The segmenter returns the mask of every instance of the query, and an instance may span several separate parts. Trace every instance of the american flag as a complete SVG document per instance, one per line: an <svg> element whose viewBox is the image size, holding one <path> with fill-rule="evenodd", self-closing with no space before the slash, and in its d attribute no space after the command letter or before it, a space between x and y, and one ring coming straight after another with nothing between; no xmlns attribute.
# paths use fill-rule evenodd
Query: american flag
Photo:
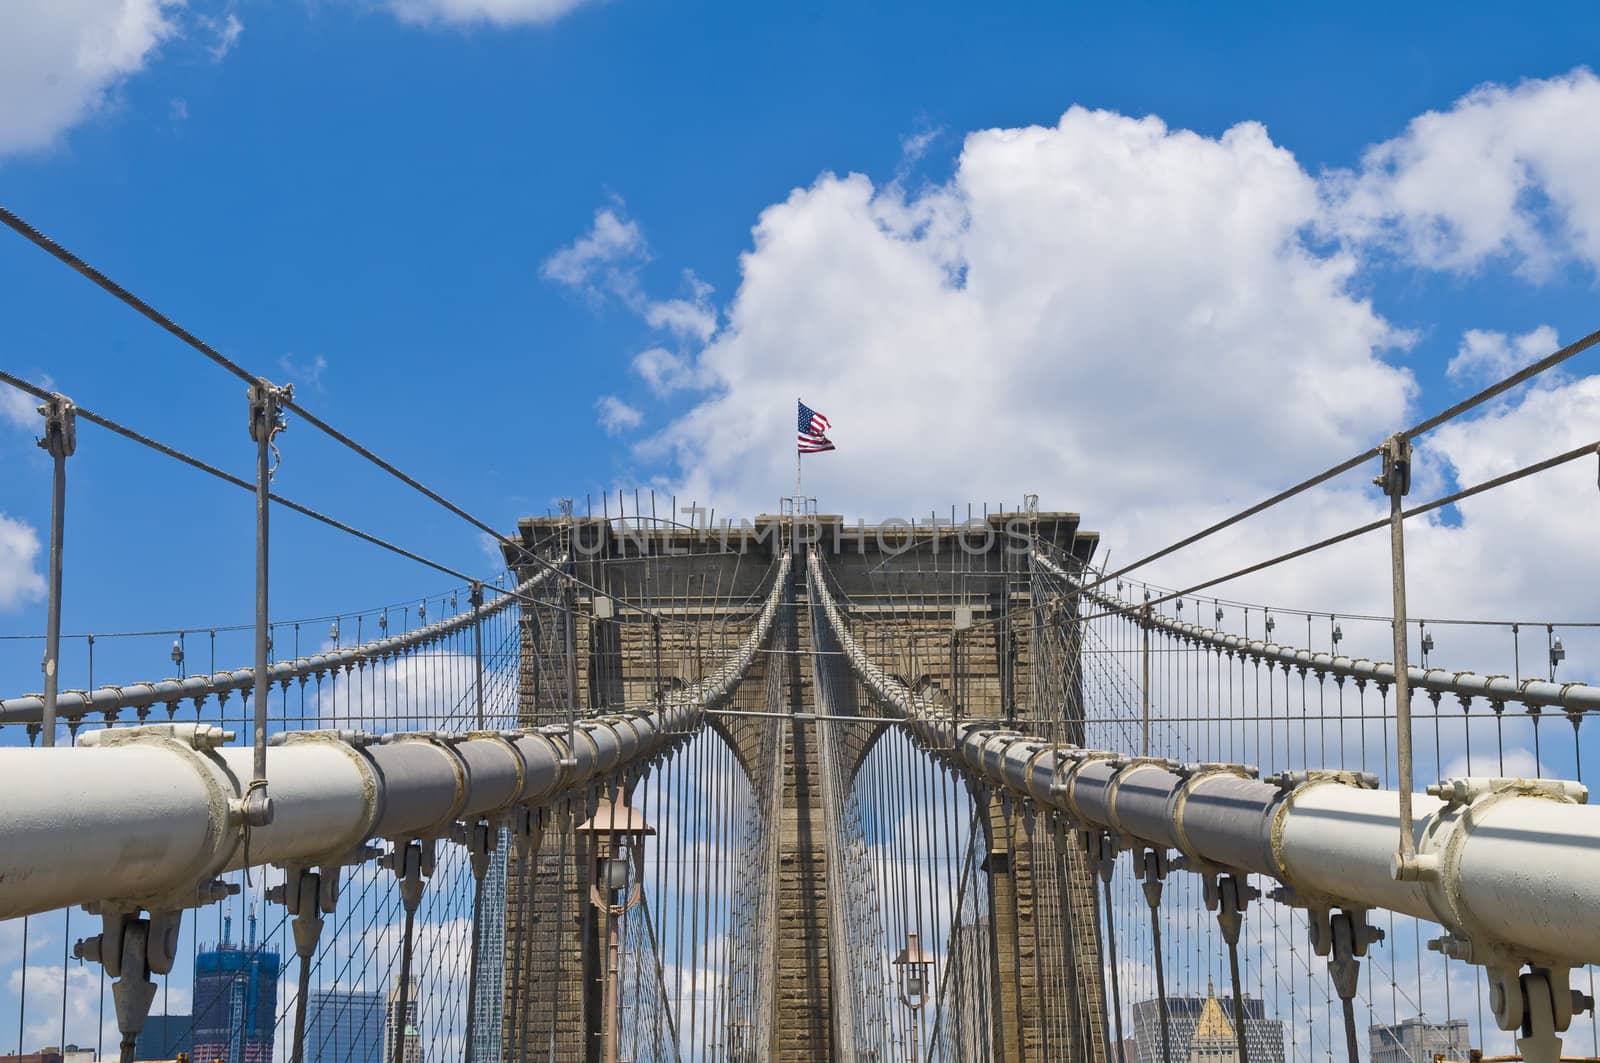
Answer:
<svg viewBox="0 0 1600 1063"><path fill-rule="evenodd" d="M801 401L798 405L798 448L800 453L811 453L835 450L835 445L824 435L832 425L825 416L809 408Z"/></svg>

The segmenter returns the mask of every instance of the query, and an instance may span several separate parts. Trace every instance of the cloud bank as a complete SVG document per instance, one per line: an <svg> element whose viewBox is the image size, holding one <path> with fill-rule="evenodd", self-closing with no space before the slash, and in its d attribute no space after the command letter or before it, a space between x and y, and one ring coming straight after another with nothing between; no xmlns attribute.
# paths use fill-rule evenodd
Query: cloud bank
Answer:
<svg viewBox="0 0 1600 1063"><path fill-rule="evenodd" d="M143 70L161 44L179 33L174 13L181 5L175 0L14 0L6 14L6 32L0 34L0 156L43 150L55 144L64 131L109 107L123 81Z"/></svg>
<svg viewBox="0 0 1600 1063"><path fill-rule="evenodd" d="M1125 560L1191 531L1365 448L1456 396L1424 397L1405 363L1414 333L1380 314L1364 293L1368 264L1399 255L1417 269L1459 271L1498 261L1532 276L1599 262L1600 198L1577 179L1600 136L1600 80L1580 69L1557 79L1481 88L1366 152L1358 169L1314 175L1255 122L1209 137L1144 118L1072 107L1052 126L981 130L965 137L950 180L916 189L827 172L759 214L734 294L702 344L653 346L631 360L644 398L675 398L679 415L637 444L637 455L670 468L669 487L734 512L770 511L792 477L792 415L797 394L830 417L839 452L807 460L807 484L826 510L870 518L948 510L951 501L1015 505L1024 492L1039 492L1044 507L1077 510ZM1580 532L1600 516L1593 467L1573 467L1463 506L1448 520L1414 521L1413 580L1419 607L1475 616L1486 607L1484 572L1517 608L1581 614L1561 567L1600 556ZM1421 441L1415 499L1581 443L1600 383L1556 376L1473 419ZM1178 580L1210 575L1370 519L1384 510L1364 476L1356 475L1191 552L1159 574ZM1381 607L1387 598L1386 544L1367 539L1259 581L1227 588L1341 608ZM1463 387L1552 351L1555 331L1532 320L1517 334L1469 330L1449 373ZM627 222L627 240L604 240L600 216L589 240L635 252L646 244L637 223ZM1559 498L1568 515L1556 529L1529 500ZM1449 173L1481 174L1480 189L1444 188Z"/></svg>

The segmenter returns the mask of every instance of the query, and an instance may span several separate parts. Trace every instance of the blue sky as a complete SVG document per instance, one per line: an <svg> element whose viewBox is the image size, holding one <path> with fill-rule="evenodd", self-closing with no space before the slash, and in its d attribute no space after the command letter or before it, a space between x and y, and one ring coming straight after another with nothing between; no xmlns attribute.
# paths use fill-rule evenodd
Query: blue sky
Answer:
<svg viewBox="0 0 1600 1063"><path fill-rule="evenodd" d="M938 365L943 401L861 406L863 397L918 375L920 347L853 338L847 322L893 308L903 293L855 283L848 236L828 235L839 261L753 256L752 227L795 189L833 193L862 173L879 219L896 204L921 217L895 239L941 262L935 234L952 198L977 232L979 194L962 185L964 138L980 130L1053 129L1069 108L1164 122L1162 145L1221 145L1239 123L1261 123L1260 145L1299 171L1300 189L1259 193L1337 197L1329 172L1361 179L1363 153L1430 111L1450 113L1475 86L1577 78L1600 42L1600 22L1584 4L1526 13L1497 5L1344 5L1336 16L1287 18L1261 4L1202 12L1185 5L1059 6L684 5L515 1L106 3L25 6L0 104L0 199L246 365L296 385L305 404L486 518L505 526L565 495L652 484L737 513L771 508L787 489L789 397L796 390L835 419L840 450L808 464L824 508L875 516L1041 493L1045 507L1081 509L1118 553L1365 446L1401 419L1464 395L1471 375L1445 375L1468 330L1572 339L1590 330L1596 265L1587 251L1535 256L1507 241L1448 263L1406 242L1404 206L1329 226L1278 219L1318 264L1343 254L1339 314L1366 304L1382 326L1358 325L1338 354L1356 374L1326 433L1249 425L1220 452L1256 455L1204 496L1159 500L1175 446L1239 427L1241 414L1141 393L1094 370L1126 360L1112 322L1071 318L1071 333L1098 336L1092 352L1042 347L1011 367L1023 379L1040 358L1081 365L1083 375L989 388L1013 352L993 330ZM86 426L71 468L66 626L71 631L207 626L248 620L251 588L250 499ZM241 385L14 236L0 238L5 366L242 474L251 468ZM455 565L482 571L488 562L478 533L297 424L284 439L279 490ZM284 515L276 522L275 614L304 617L415 598L450 582ZM1114 475L1111 451L1077 442L1072 462L1007 452L974 423L947 430L972 467L941 472L949 456L886 443L1016 405L1019 394L1050 403L1044 411L1018 408L1014 428L1124 406L1174 430ZM26 429L0 423L0 514L41 534L48 524L48 465ZM1517 195L1551 245L1576 246L1593 197L1563 212L1536 179ZM41 631L43 606L28 577L43 561L15 554L0 632ZM1359 486L1263 536L1333 529L1374 501ZM142 22L151 35L80 78L51 67L105 46L106 26ZM554 258L590 233L599 210L625 231L624 243L558 277ZM1115 236L1147 203L1100 204L1112 246L1166 265L1169 252ZM830 281L860 296L803 308L792 322L761 293L822 291ZM1128 347L1177 363L1211 358L1205 343L1129 336ZM1204 321L1178 287L1152 292L1147 314ZM9 647L7 690L34 686L33 651ZM1290 354L1267 349L1256 367L1284 364L1283 390L1307 391ZM1062 264L1081 270L1105 252L1078 233ZM1322 319L1301 314L1271 344L1293 346ZM670 355L653 388L634 360L649 349ZM952 287L982 258L971 247L956 250ZM1220 563L1259 544L1244 539L1189 567ZM1068 131L1090 159L1116 148ZM1558 596L1534 603L1561 617L1581 613ZM1438 464L1438 483L1459 478L1459 453ZM668 304L692 315L679 329L661 325ZM1286 423L1315 425L1322 412L1292 411ZM1313 601L1329 587L1311 575L1301 583ZM810 202L782 224L811 225ZM1593 142L1593 127L1549 136ZM853 378L831 359L877 369ZM166 639L137 651L164 662ZM1441 591L1440 610L1470 605Z"/></svg>
<svg viewBox="0 0 1600 1063"><path fill-rule="evenodd" d="M1600 82L1582 66L1600 55L1600 16L1590 4L1341 4L1318 15L1274 5L651 4L636 0L190 0L21 0L0 40L0 199L234 358L275 380L292 380L306 406L502 527L565 496L650 485L734 514L771 509L788 489L794 395L832 417L840 451L808 460L807 481L828 511L899 517L1038 492L1045 508L1078 509L1123 560L1359 450L1507 369L1593 330L1600 233ZM70 471L65 629L102 632L243 624L251 617L251 499L84 424ZM252 467L243 386L7 231L0 233L0 365L243 475ZM1412 601L1430 616L1592 618L1600 496L1586 464L1414 527ZM1592 358L1420 444L1419 497L1594 439L1600 396ZM480 534L292 420L276 489L456 567L492 571ZM282 620L415 601L451 582L284 513L274 523L274 614ZM22 405L0 398L0 635L40 633L50 470ZM1159 578L1184 582L1371 518L1380 502L1358 476L1162 568ZM1257 600L1375 613L1387 595L1382 543L1361 543L1228 592ZM167 674L169 635L101 642L96 682ZM1503 638L1444 627L1438 661L1508 672ZM0 641L0 695L38 688L38 642ZM1600 643L1567 631L1571 675L1591 675ZM64 686L87 682L82 641L64 656ZM249 659L243 634L223 635L219 667Z"/></svg>

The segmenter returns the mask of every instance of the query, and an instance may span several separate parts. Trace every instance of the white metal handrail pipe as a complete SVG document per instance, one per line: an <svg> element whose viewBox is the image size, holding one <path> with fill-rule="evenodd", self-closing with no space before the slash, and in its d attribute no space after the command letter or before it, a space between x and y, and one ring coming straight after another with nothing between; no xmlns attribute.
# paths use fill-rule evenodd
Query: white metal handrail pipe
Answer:
<svg viewBox="0 0 1600 1063"><path fill-rule="evenodd" d="M549 578L554 569L543 569L512 591L457 615L400 635L274 663L269 669L268 684L282 684L354 668L366 662L400 656L428 646L499 613L523 599ZM109 719L125 709L148 709L159 704L174 707L189 700L198 706L208 698L238 692L249 693L254 687L255 669L244 668L210 674L100 687L91 691L63 691L57 696L57 717L72 721L93 713L103 713ZM36 723L43 718L44 695L29 694L0 701L0 723Z"/></svg>
<svg viewBox="0 0 1600 1063"><path fill-rule="evenodd" d="M1322 652L1232 634L1175 619L1091 590L1078 592L1102 608L1119 614L1128 620L1223 653L1251 658L1272 665L1388 686L1395 682L1394 664ZM1542 708L1555 707L1570 713L1600 712L1600 687L1579 682L1563 683L1436 668L1408 667L1409 689L1425 691L1436 697L1449 693L1463 700L1482 698L1493 704L1511 702ZM1042 553L1034 552L1034 561L1043 571L1075 588L1081 585L1060 566Z"/></svg>
<svg viewBox="0 0 1600 1063"><path fill-rule="evenodd" d="M74 747L0 749L0 920L93 901L153 911L178 909L204 902L214 876L249 865L334 866L351 861L371 839L399 842L449 837L454 824L504 816L516 807L535 807L647 763L695 732L706 712L728 701L772 631L788 581L789 561L784 557L752 631L710 676L644 707L579 720L569 734L567 726L454 735L431 732L389 734L381 739L348 731L291 732L276 736L267 753L267 776L274 803L273 822L243 831L242 801L251 776L251 748L225 745L233 734L204 724L164 724L90 732Z"/></svg>
<svg viewBox="0 0 1600 1063"><path fill-rule="evenodd" d="M1474 949L1474 963L1496 956L1559 968L1600 962L1600 817L1580 783L1497 779L1447 780L1413 797L1417 850L1424 875L1417 881L1397 881L1393 865L1399 822L1399 794L1355 773L1315 771L1259 780L1252 769L1237 765L1192 765L1059 745L1023 733L957 721L880 668L853 639L815 560L811 567L812 599L821 608L857 676L887 711L906 720L922 746L987 783L1063 815L1079 829L1108 833L1125 847L1179 850L1188 869L1206 874L1256 873L1288 885L1296 903L1312 908L1385 909L1439 923Z"/></svg>

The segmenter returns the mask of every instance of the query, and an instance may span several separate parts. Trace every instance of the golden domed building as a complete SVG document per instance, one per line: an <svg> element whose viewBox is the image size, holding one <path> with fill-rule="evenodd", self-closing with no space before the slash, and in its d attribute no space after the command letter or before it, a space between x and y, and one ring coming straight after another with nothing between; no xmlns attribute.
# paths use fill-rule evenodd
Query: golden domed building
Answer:
<svg viewBox="0 0 1600 1063"><path fill-rule="evenodd" d="M1193 1034L1189 1043L1189 1063L1240 1063L1235 1029L1215 995L1214 986L1208 982L1208 992Z"/></svg>

